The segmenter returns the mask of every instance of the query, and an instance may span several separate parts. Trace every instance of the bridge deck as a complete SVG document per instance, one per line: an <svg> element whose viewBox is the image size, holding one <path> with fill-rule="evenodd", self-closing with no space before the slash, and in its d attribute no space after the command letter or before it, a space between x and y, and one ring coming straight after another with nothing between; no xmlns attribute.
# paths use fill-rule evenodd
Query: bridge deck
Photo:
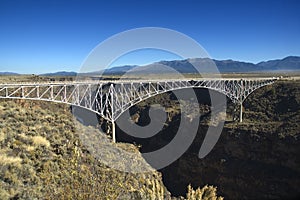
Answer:
<svg viewBox="0 0 300 200"><path fill-rule="evenodd" d="M133 83L149 83L168 82L189 81L207 81L209 80L214 81L218 80L222 81L238 81L242 80L249 81L260 81L273 79L274 80L278 80L281 78L277 77L261 77L253 78L249 77L245 78L220 78L214 77L216 78L204 78L174 79L148 79L150 80L144 79L129 79L109 80L90 80L76 81L78 80L72 81L59 81L39 82L27 82L7 83L1 83L0 85L1 87L10 85L13 86L26 86L47 85L76 85L81 84L79 85L96 84L107 84L114 83L112 84Z"/></svg>

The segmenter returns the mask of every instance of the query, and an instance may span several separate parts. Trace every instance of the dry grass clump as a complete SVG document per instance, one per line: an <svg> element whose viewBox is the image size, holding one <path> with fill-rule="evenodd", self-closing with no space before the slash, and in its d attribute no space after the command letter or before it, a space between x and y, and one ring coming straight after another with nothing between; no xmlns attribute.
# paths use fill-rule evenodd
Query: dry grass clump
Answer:
<svg viewBox="0 0 300 200"><path fill-rule="evenodd" d="M36 146L41 146L50 147L50 142L45 138L41 136L34 136L32 137L32 141L35 147Z"/></svg>
<svg viewBox="0 0 300 200"><path fill-rule="evenodd" d="M28 152L33 151L37 148L35 146L27 145L29 146L25 146L27 147L25 148Z"/></svg>
<svg viewBox="0 0 300 200"><path fill-rule="evenodd" d="M5 134L2 132L0 132L0 142L4 141L6 138Z"/></svg>
<svg viewBox="0 0 300 200"><path fill-rule="evenodd" d="M0 155L0 166L14 165L15 166L20 167L21 165L22 159L20 157L16 157L8 156L2 153Z"/></svg>

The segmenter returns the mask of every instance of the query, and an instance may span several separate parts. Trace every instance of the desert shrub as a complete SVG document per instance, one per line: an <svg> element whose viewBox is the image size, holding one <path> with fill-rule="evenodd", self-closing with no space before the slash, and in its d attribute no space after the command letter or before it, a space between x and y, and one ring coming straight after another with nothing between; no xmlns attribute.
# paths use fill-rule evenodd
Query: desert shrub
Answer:
<svg viewBox="0 0 300 200"><path fill-rule="evenodd" d="M186 195L187 196L187 200L223 200L223 197L217 196L216 190L217 191L216 187L210 186L205 185L203 188L197 188L195 191L189 184L188 189L188 191Z"/></svg>
<svg viewBox="0 0 300 200"><path fill-rule="evenodd" d="M50 146L50 142L45 138L41 136L34 136L33 138L32 136L32 141L35 147L36 146L43 146L48 147Z"/></svg>
<svg viewBox="0 0 300 200"><path fill-rule="evenodd" d="M6 154L2 153L0 155L0 166L12 165L14 166L21 167L21 165L22 159L18 157L7 156Z"/></svg>
<svg viewBox="0 0 300 200"><path fill-rule="evenodd" d="M1 132L0 133L0 142L4 141L6 138L5 133Z"/></svg>
<svg viewBox="0 0 300 200"><path fill-rule="evenodd" d="M5 189L4 190L0 184L0 199L3 200L9 200L10 199L10 195Z"/></svg>

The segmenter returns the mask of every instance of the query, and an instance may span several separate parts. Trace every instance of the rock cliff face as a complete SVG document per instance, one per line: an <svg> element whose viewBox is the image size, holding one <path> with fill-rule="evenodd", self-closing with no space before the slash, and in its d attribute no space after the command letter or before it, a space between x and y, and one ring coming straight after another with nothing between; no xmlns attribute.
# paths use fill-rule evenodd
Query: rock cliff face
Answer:
<svg viewBox="0 0 300 200"><path fill-rule="evenodd" d="M195 187L210 184L218 187L218 193L228 199L288 199L299 195L299 191L298 187L300 183L299 162L299 142L291 138L280 139L278 136L259 131L260 139L250 131L237 129L233 134L230 129L225 128L217 144L208 156L203 159L198 159L198 151L203 137L197 137L194 143L186 153L181 158L171 165L161 170L164 182L170 192L174 195L180 195L185 193L185 185L190 184Z"/></svg>
<svg viewBox="0 0 300 200"><path fill-rule="evenodd" d="M207 184L217 186L218 193L226 199L296 199L300 194L299 188L300 182L300 124L300 99L299 82L280 82L270 86L259 89L249 96L244 103L244 122L240 124L231 120L236 106L228 101L227 118L222 134L213 150L203 159L198 158L199 151L208 127L207 123L209 116L209 98L206 90L196 90L199 99L201 114L201 124L194 142L184 154L175 162L161 170L164 183L171 194L177 196L184 195L187 190L187 185L191 184L194 187L201 187ZM141 152L149 152L160 148L169 143L175 137L180 121L178 102L172 93L161 96L155 97L132 109L136 122L144 125L150 122L148 115L148 106L154 103L163 102L162 105L169 106L169 121L162 131L150 139L142 139L132 138L118 130L119 135L118 140L142 144ZM193 122L185 116L185 120L193 124Z"/></svg>

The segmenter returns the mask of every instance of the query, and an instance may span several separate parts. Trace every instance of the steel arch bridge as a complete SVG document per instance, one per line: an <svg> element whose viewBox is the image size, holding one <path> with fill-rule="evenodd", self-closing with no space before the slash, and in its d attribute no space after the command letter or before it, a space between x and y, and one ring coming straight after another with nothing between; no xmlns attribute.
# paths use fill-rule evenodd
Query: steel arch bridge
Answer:
<svg viewBox="0 0 300 200"><path fill-rule="evenodd" d="M261 87L274 83L279 78L274 77L270 78L249 78L241 79L227 78L211 78L171 80L127 80L105 81L89 81L67 82L35 83L0 84L0 98L40 100L62 103L80 107L91 111L99 115L105 119L112 122L112 136L114 142L115 140L115 122L120 116L124 112L132 106L150 97L170 91L187 88L205 88L217 91L224 94L234 102L240 104L240 122L242 122L242 103L252 92Z"/></svg>

